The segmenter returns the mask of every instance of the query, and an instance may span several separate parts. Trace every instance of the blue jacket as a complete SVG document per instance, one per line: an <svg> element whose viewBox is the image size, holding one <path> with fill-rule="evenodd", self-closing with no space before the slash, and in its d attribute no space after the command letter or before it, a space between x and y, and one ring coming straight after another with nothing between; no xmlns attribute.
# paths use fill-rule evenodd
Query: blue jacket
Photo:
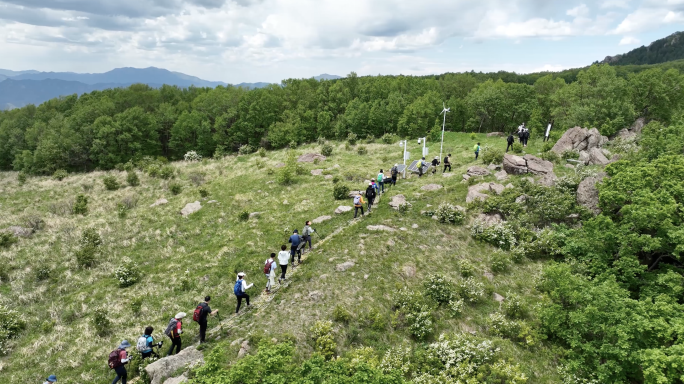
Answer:
<svg viewBox="0 0 684 384"><path fill-rule="evenodd" d="M297 246L300 244L301 240L299 234L293 234L289 239L289 243L292 243L293 246Z"/></svg>

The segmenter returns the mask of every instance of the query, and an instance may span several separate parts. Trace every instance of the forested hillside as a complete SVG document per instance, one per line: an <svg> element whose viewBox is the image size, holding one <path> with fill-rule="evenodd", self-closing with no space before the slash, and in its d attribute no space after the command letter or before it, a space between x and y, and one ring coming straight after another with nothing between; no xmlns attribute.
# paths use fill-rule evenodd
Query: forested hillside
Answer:
<svg viewBox="0 0 684 384"><path fill-rule="evenodd" d="M655 64L684 59L684 32L676 32L670 36L657 40L646 46L642 46L624 54L613 56L608 56L602 62L613 65L634 65Z"/></svg>
<svg viewBox="0 0 684 384"><path fill-rule="evenodd" d="M682 103L682 77L677 70L651 69L622 77L609 65L596 65L584 70L564 74L577 79L567 83L560 75L548 74L535 79L531 75L463 73L421 78L401 76L358 77L353 73L344 79L327 81L286 79L281 85L251 90L228 87L183 89L167 86L156 89L143 85L93 92L80 97L72 96L51 100L39 106L30 106L0 113L0 169L12 169L31 174L50 174L58 169L77 170L109 169L144 156L164 156L170 159L180 159L188 150L195 150L204 156L237 151L242 146L280 148L296 143L311 142L319 137L343 138L352 133L362 138L393 133L408 137L419 137L439 132L441 124L440 113L443 103L452 109L447 118L447 130L470 132L510 131L524 121L536 133L552 119L559 130L577 125L598 127L603 135L611 135L641 116L669 122L673 111Z"/></svg>

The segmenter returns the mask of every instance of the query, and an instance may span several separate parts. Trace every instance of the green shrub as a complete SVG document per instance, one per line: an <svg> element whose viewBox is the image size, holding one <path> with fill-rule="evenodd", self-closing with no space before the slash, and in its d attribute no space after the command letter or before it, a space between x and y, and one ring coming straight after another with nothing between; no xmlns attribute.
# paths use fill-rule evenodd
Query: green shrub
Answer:
<svg viewBox="0 0 684 384"><path fill-rule="evenodd" d="M102 337L106 336L110 334L111 330L112 323L108 317L108 311L104 307L100 307L93 310L92 315L91 322L96 331L97 335Z"/></svg>
<svg viewBox="0 0 684 384"><path fill-rule="evenodd" d="M386 144L392 144L396 142L397 140L397 136L388 132L381 137L381 141Z"/></svg>
<svg viewBox="0 0 684 384"><path fill-rule="evenodd" d="M542 152L546 152L551 151L554 145L551 141L548 141L544 143L542 147Z"/></svg>
<svg viewBox="0 0 684 384"><path fill-rule="evenodd" d="M66 170L62 169L57 169L53 174L53 179L55 179L61 181L65 178L68 177L68 173Z"/></svg>
<svg viewBox="0 0 684 384"><path fill-rule="evenodd" d="M576 160L579 159L579 152L573 150L569 150L564 152L563 152L561 156L564 160L572 159Z"/></svg>
<svg viewBox="0 0 684 384"><path fill-rule="evenodd" d="M337 346L334 340L334 336L332 332L332 322L328 321L317 321L311 328L311 338L314 343L314 351L319 353L327 360L332 359L335 355L335 350Z"/></svg>
<svg viewBox="0 0 684 384"><path fill-rule="evenodd" d="M514 144L512 146L512 151L517 154L522 154L524 149L523 145L519 142L514 142Z"/></svg>
<svg viewBox="0 0 684 384"><path fill-rule="evenodd" d="M288 146L291 149L296 149L298 145L297 141L293 140L291 141L290 142Z"/></svg>
<svg viewBox="0 0 684 384"><path fill-rule="evenodd" d="M327 157L331 156L333 152L333 146L327 143L323 145L321 149L321 154Z"/></svg>
<svg viewBox="0 0 684 384"><path fill-rule="evenodd" d="M194 184L197 186L199 186L203 184L205 180L204 177L205 176L203 172L193 172L188 175L188 179Z"/></svg>
<svg viewBox="0 0 684 384"><path fill-rule="evenodd" d="M447 280L444 276L436 274L429 274L423 283L425 291L425 295L431 298L441 305L449 303L454 297L454 288L452 283Z"/></svg>
<svg viewBox="0 0 684 384"><path fill-rule="evenodd" d="M333 196L335 200L344 200L349 198L349 188L347 185L338 182L334 184L333 189Z"/></svg>
<svg viewBox="0 0 684 384"><path fill-rule="evenodd" d="M409 212L413 206L407 201L400 204L397 211L401 214L405 214Z"/></svg>
<svg viewBox="0 0 684 384"><path fill-rule="evenodd" d="M22 185L27 181L27 175L24 171L18 173L17 178L18 182Z"/></svg>
<svg viewBox="0 0 684 384"><path fill-rule="evenodd" d="M12 245L18 242L18 239L11 233L7 231L0 231L0 248L8 248Z"/></svg>
<svg viewBox="0 0 684 384"><path fill-rule="evenodd" d="M45 265L41 265L36 268L35 274L36 276L36 280L41 281L43 281L49 279L51 272L51 270L49 266Z"/></svg>
<svg viewBox="0 0 684 384"><path fill-rule="evenodd" d="M510 257L506 253L502 252L494 252L491 256L490 265L491 271L499 273L507 271L510 265Z"/></svg>
<svg viewBox="0 0 684 384"><path fill-rule="evenodd" d="M79 243L80 249L76 251L77 264L82 268L86 268L92 266L100 250L100 247L102 243L102 239L94 228L87 228L83 233Z"/></svg>
<svg viewBox="0 0 684 384"><path fill-rule="evenodd" d="M502 310L505 315L511 318L518 319L526 317L527 313L527 308L525 303L520 296L509 292L507 295L506 299L502 302L501 307Z"/></svg>
<svg viewBox="0 0 684 384"><path fill-rule="evenodd" d="M468 277L460 282L458 285L458 292L461 298L465 301L471 303L476 303L483 300L485 297L485 288L483 283L475 280L473 277Z"/></svg>
<svg viewBox="0 0 684 384"><path fill-rule="evenodd" d="M9 351L8 340L18 337L21 332L26 328L26 324L24 320L22 320L23 316L18 311L10 309L5 306L0 306L0 355L6 355Z"/></svg>
<svg viewBox="0 0 684 384"><path fill-rule="evenodd" d="M120 187L120 185L116 178L117 177L111 176L113 175L110 175L103 177L102 181L106 190L111 191L118 190Z"/></svg>
<svg viewBox="0 0 684 384"><path fill-rule="evenodd" d="M560 162L561 158L556 152L552 151L541 152L540 158L555 163Z"/></svg>
<svg viewBox="0 0 684 384"><path fill-rule="evenodd" d="M341 323L345 323L345 324L350 322L352 317L351 313L345 308L338 304L333 310L333 320Z"/></svg>
<svg viewBox="0 0 684 384"><path fill-rule="evenodd" d="M428 309L428 311L413 312L406 314L406 318L409 325L409 332L418 340L424 340L433 333L433 318L431 313Z"/></svg>
<svg viewBox="0 0 684 384"><path fill-rule="evenodd" d="M139 314L141 311L143 302L143 298L141 297L136 297L138 298L133 298L130 303L130 307L133 314Z"/></svg>
<svg viewBox="0 0 684 384"><path fill-rule="evenodd" d="M138 186L141 183L137 174L134 170L132 170L127 172L127 182L129 186L134 187Z"/></svg>
<svg viewBox="0 0 684 384"><path fill-rule="evenodd" d="M300 164L296 164L295 167L295 174L298 175L303 175L307 174L307 171L305 167L304 166Z"/></svg>
<svg viewBox="0 0 684 384"><path fill-rule="evenodd" d="M121 264L116 268L115 272L115 276L117 280L120 287L128 287L134 284L139 280L140 274L137 264L128 258L124 258Z"/></svg>
<svg viewBox="0 0 684 384"><path fill-rule="evenodd" d="M365 141L367 144L371 144L375 142L375 136L373 135L368 135L365 140Z"/></svg>
<svg viewBox="0 0 684 384"><path fill-rule="evenodd" d="M114 169L120 172L124 171L124 164L122 163L117 163L114 167Z"/></svg>
<svg viewBox="0 0 684 384"><path fill-rule="evenodd" d="M475 133L471 133L470 135L470 139L473 140L475 140L477 137Z"/></svg>
<svg viewBox="0 0 684 384"><path fill-rule="evenodd" d="M254 148L250 145L249 144L245 144L241 146L240 146L238 150L238 154L241 155L245 155L250 154L254 152Z"/></svg>
<svg viewBox="0 0 684 384"><path fill-rule="evenodd" d="M475 271L475 268L470 261L466 259L461 259L457 264L460 275L465 278L469 277L474 275Z"/></svg>
<svg viewBox="0 0 684 384"><path fill-rule="evenodd" d="M181 193L182 192L182 188L181 184L176 182L173 182L169 184L169 190L173 195L177 195Z"/></svg>
<svg viewBox="0 0 684 384"><path fill-rule="evenodd" d="M318 145L319 145L323 146L322 145L326 144L326 140L325 137L321 136L319 136L317 140Z"/></svg>
<svg viewBox="0 0 684 384"><path fill-rule="evenodd" d="M84 194L81 194L77 195L75 203L73 207L73 214L87 215L88 211L88 197L83 195Z"/></svg>
<svg viewBox="0 0 684 384"><path fill-rule="evenodd" d="M465 308L464 300L462 299L453 299L455 300L451 300L448 304L449 313L454 317L458 317L463 314L464 306Z"/></svg>
<svg viewBox="0 0 684 384"><path fill-rule="evenodd" d="M117 212L117 216L121 219L122 219L126 218L128 210L128 208L123 203L119 202L116 207Z"/></svg>
<svg viewBox="0 0 684 384"><path fill-rule="evenodd" d="M352 146L355 145L358 139L358 137L355 133L351 133L351 131L347 136L347 143Z"/></svg>
<svg viewBox="0 0 684 384"><path fill-rule="evenodd" d="M264 157L266 157L266 150L262 147L261 146L258 150L258 152L259 156L263 158Z"/></svg>
<svg viewBox="0 0 684 384"><path fill-rule="evenodd" d="M334 175L332 179L332 183L335 184L336 184L343 180L342 179L339 175Z"/></svg>
<svg viewBox="0 0 684 384"><path fill-rule="evenodd" d="M249 218L250 213L248 211L244 210L238 214L238 221L243 221L243 222L248 220Z"/></svg>
<svg viewBox="0 0 684 384"><path fill-rule="evenodd" d="M367 326L374 330L379 331L383 331L386 327L386 321L385 319L377 308L374 307L369 310L363 312L362 316L362 320L365 324Z"/></svg>
<svg viewBox="0 0 684 384"><path fill-rule="evenodd" d="M166 180L175 178L175 171L173 167L169 165L165 166L163 166L159 171L159 177Z"/></svg>
<svg viewBox="0 0 684 384"><path fill-rule="evenodd" d="M97 253L98 253L98 249L90 246L86 246L81 248L77 250L75 254L77 261L78 266L82 268L87 268L93 265L95 261Z"/></svg>
<svg viewBox="0 0 684 384"><path fill-rule="evenodd" d="M347 151L351 151L352 147L352 146L349 142L345 142L345 150Z"/></svg>
<svg viewBox="0 0 684 384"><path fill-rule="evenodd" d="M130 160L126 163L125 163L123 167L124 171L129 172L134 170L135 168L135 166L131 160Z"/></svg>
<svg viewBox="0 0 684 384"><path fill-rule="evenodd" d="M146 168L146 172L147 172L149 176L155 178L160 176L161 167L157 164L151 164Z"/></svg>
<svg viewBox="0 0 684 384"><path fill-rule="evenodd" d="M40 328L43 333L48 334L52 332L56 324L55 320L46 320L41 323Z"/></svg>
<svg viewBox="0 0 684 384"><path fill-rule="evenodd" d="M504 154L502 150L498 148L486 146L482 148L482 152L480 156L484 164L503 164L503 158Z"/></svg>
<svg viewBox="0 0 684 384"><path fill-rule="evenodd" d="M205 188L199 188L199 190L198 190L201 197L201 198L205 198L209 196L209 193L207 189Z"/></svg>
<svg viewBox="0 0 684 384"><path fill-rule="evenodd" d="M367 153L367 148L364 146L359 146L357 149L357 153L360 155L366 155Z"/></svg>
<svg viewBox="0 0 684 384"><path fill-rule="evenodd" d="M290 184L294 182L295 175L298 171L298 167L296 154L294 150L289 150L287 154L287 158L284 167L280 168L276 178L278 183L282 185L286 185Z"/></svg>
<svg viewBox="0 0 684 384"><path fill-rule="evenodd" d="M445 202L440 204L438 208L434 212L433 216L437 216L439 223L456 224L462 224L465 219L465 214L459 209L452 205Z"/></svg>
<svg viewBox="0 0 684 384"><path fill-rule="evenodd" d="M508 223L499 223L488 226L482 222L476 221L471 228L471 234L474 239L499 247L504 250L509 250L516 245L516 238L515 233Z"/></svg>

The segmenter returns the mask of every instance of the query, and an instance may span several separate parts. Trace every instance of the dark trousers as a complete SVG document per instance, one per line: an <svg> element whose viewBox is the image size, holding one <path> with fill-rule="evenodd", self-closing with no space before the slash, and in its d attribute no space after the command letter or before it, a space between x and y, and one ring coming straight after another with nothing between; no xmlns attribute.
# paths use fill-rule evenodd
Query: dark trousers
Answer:
<svg viewBox="0 0 684 384"><path fill-rule="evenodd" d="M291 248L291 262L294 263L294 258L296 253L298 256L298 261L301 261L301 250L298 250L298 246L292 245Z"/></svg>
<svg viewBox="0 0 684 384"><path fill-rule="evenodd" d="M477 160L479 155L479 151L475 151L475 159Z"/></svg>
<svg viewBox="0 0 684 384"><path fill-rule="evenodd" d="M153 356L159 358L158 354L152 350L147 352L142 352L141 354L143 359Z"/></svg>
<svg viewBox="0 0 684 384"><path fill-rule="evenodd" d="M204 319L204 321L197 322L199 323L199 331L200 343L203 343L205 340L206 332L208 323L207 319Z"/></svg>
<svg viewBox="0 0 684 384"><path fill-rule="evenodd" d="M371 210L372 206L374 202L374 199L368 198L367 206L369 213Z"/></svg>
<svg viewBox="0 0 684 384"><path fill-rule="evenodd" d="M398 177L394 176L393 175L391 183L392 185L396 185L396 182L397 178Z"/></svg>
<svg viewBox="0 0 684 384"><path fill-rule="evenodd" d="M419 170L419 177L422 177L423 173L423 167L421 167L417 170Z"/></svg>
<svg viewBox="0 0 684 384"><path fill-rule="evenodd" d="M384 192L384 183L385 182L382 181L378 182L379 188L383 194Z"/></svg>
<svg viewBox="0 0 684 384"><path fill-rule="evenodd" d="M444 164L443 174L447 169L448 167L450 173L452 171L451 168L451 164Z"/></svg>
<svg viewBox="0 0 684 384"><path fill-rule="evenodd" d="M124 365L115 368L114 369L116 373L117 374L112 383L113 384L117 383L120 379L122 384L126 384L127 382L127 371Z"/></svg>
<svg viewBox="0 0 684 384"><path fill-rule="evenodd" d="M176 338L171 337L171 345L167 355L173 355L174 348L176 348L176 353L179 353L181 350L181 338L180 336Z"/></svg>
<svg viewBox="0 0 684 384"><path fill-rule="evenodd" d="M357 216L357 213L359 209L361 210L361 214L363 217L364 213L363 206L355 206L355 211L354 218L358 217Z"/></svg>
<svg viewBox="0 0 684 384"><path fill-rule="evenodd" d="M303 236L305 244L305 246L307 242L308 244L308 245L310 251L312 247L311 242L311 235L306 235L304 236Z"/></svg>
<svg viewBox="0 0 684 384"><path fill-rule="evenodd" d="M237 314L241 306L243 297L245 300L246 298L246 304L249 305L250 305L250 303L249 299L250 299L249 295L245 293L241 293L241 294L236 295L237 299L237 303L236 314Z"/></svg>
<svg viewBox="0 0 684 384"><path fill-rule="evenodd" d="M280 265L281 271L281 276L280 278L281 280L286 278L286 273L288 265Z"/></svg>
<svg viewBox="0 0 684 384"><path fill-rule="evenodd" d="M506 150L507 153L509 149L512 148L513 144L514 143L508 143Z"/></svg>

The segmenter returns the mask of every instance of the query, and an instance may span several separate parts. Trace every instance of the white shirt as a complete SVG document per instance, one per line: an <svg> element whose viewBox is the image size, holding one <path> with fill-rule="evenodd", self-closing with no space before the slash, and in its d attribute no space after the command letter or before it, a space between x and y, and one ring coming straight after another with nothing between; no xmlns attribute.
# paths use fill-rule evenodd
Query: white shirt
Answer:
<svg viewBox="0 0 684 384"><path fill-rule="evenodd" d="M271 265L269 274L273 272L276 268L276 263L274 259ZM265 261L265 265L269 265L268 264L271 260L270 258Z"/></svg>
<svg viewBox="0 0 684 384"><path fill-rule="evenodd" d="M278 257L279 265L288 265L288 264L290 257L290 252L288 251L281 251L278 253Z"/></svg>

